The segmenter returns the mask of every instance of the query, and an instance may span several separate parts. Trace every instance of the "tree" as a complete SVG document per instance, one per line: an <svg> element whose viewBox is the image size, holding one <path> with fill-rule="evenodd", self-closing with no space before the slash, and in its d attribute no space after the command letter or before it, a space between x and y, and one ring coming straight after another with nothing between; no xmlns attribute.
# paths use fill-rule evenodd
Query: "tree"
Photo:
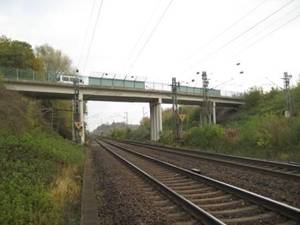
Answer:
<svg viewBox="0 0 300 225"><path fill-rule="evenodd" d="M12 40L4 36L0 36L0 66L17 68L22 69L27 69L29 68L39 72L42 69L41 64L42 66L41 61L37 58L35 56L31 45L26 42L24 42L16 40Z"/></svg>
<svg viewBox="0 0 300 225"><path fill-rule="evenodd" d="M43 63L43 67L45 74L50 74L55 76L61 73L68 74L72 73L74 70L71 65L72 63L70 58L59 50L55 49L47 44L45 44L35 48L35 53L37 57L37 58L41 59L42 63Z"/></svg>
<svg viewBox="0 0 300 225"><path fill-rule="evenodd" d="M41 60L43 69L43 73L45 74L45 78L50 79L55 79L56 76L60 74L72 74L74 70L73 69L71 63L71 59L60 50L55 49L47 44L45 44L35 48L35 54L37 58ZM53 119L54 129L56 129L59 133L65 137L71 138L72 113L69 111L72 110L72 105L71 101L55 100L43 100L42 103L46 108L52 108L54 118ZM51 121L52 119L49 114L47 120Z"/></svg>

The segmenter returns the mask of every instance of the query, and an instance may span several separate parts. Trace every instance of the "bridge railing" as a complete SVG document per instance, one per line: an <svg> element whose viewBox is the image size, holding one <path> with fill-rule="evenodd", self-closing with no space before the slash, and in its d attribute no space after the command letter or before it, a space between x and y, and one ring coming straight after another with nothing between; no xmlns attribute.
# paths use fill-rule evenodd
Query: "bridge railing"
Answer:
<svg viewBox="0 0 300 225"><path fill-rule="evenodd" d="M39 81L52 82L56 82L56 78L55 74L50 74L52 73L46 74L41 72L37 72L31 69L24 69L12 68L4 67L0 66L0 75L2 75L5 79L14 80L22 80Z"/></svg>
<svg viewBox="0 0 300 225"><path fill-rule="evenodd" d="M122 88L127 88L151 90L162 91L171 91L171 85L166 83L162 83L156 82L135 80L126 79L101 77L97 77L79 76L82 81L82 85L99 86L103 87ZM0 66L0 75L4 76L5 79L14 80L25 80L45 82L50 83L57 82L56 78L58 75L51 73L46 74L44 73L39 73L31 69L23 69L9 68ZM223 96L235 98L240 98L243 94L237 92L222 90L212 89L208 89L208 96ZM182 86L183 85L178 87L177 91L180 93L188 94L203 95L203 88L199 87Z"/></svg>
<svg viewBox="0 0 300 225"><path fill-rule="evenodd" d="M244 94L240 92L226 90L212 89L208 89L208 95L211 96L220 96L236 98L242 98L240 97ZM147 81L145 84L145 89L149 90L166 91L171 91L171 84L164 83L154 82ZM199 95L203 95L203 88L195 86L194 87L186 86L181 86L177 89L178 93L182 93Z"/></svg>

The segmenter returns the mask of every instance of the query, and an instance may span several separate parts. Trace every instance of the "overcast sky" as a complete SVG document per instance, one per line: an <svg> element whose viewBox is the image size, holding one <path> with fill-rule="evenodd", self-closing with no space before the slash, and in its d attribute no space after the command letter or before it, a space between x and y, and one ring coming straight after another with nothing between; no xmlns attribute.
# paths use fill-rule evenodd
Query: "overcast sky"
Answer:
<svg viewBox="0 0 300 225"><path fill-rule="evenodd" d="M299 56L300 52L300 0L150 0L84 0L62 0L58 1L42 0L0 0L0 34L5 35L10 38L26 41L35 46L47 43L69 55L73 62L74 66L78 67L81 73L87 75L98 72L104 72L135 75L143 79L159 82L170 82L173 75L179 80L189 82L193 79L200 85L200 77L196 75L196 71L207 71L210 81L210 86L233 91L244 91L253 86L260 86L267 89L273 86L282 86L281 76L286 71L293 75L292 83L295 84L299 78L300 70ZM138 123L144 113L149 115L149 108L148 104L111 103L89 102L88 107L89 114L87 118L89 130L94 129L98 124L116 121L124 121L124 113L128 112L129 123ZM235 65L240 61L240 66ZM245 74L240 74L241 69ZM101 10L98 14L101 5Z"/></svg>

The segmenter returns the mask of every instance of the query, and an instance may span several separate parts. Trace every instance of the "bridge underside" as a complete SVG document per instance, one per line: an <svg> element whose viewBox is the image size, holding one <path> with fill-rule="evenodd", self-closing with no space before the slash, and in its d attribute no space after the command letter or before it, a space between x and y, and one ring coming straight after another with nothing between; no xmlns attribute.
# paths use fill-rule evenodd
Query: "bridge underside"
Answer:
<svg viewBox="0 0 300 225"><path fill-rule="evenodd" d="M172 100L168 98L168 99L155 98L151 97L137 97L123 96L101 95L93 95L85 94L83 98L85 102L86 101L99 101L120 102L127 102L148 103L157 101L157 99L161 99L161 103L164 104L172 104ZM20 93L26 96L39 99L53 99L72 100L74 96L73 93L49 93L39 92L17 91ZM201 98L198 100L178 99L178 104L183 105L197 106L197 105L201 106L202 104ZM223 107L224 108L238 108L241 104L234 103L228 102L217 102L217 108Z"/></svg>

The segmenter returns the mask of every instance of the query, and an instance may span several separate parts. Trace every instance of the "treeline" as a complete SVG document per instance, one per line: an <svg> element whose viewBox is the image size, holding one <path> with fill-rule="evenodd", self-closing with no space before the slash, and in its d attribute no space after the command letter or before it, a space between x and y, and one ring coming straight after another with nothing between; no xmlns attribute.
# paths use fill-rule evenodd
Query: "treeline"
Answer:
<svg viewBox="0 0 300 225"><path fill-rule="evenodd" d="M260 88L255 88L244 94L246 104L241 107L239 111L222 124L199 126L199 117L200 109L197 107L188 107L186 106L180 107L180 113L183 115L181 139L177 141L174 137L174 122L171 108L163 111L163 131L161 134L160 142L164 144L191 147L209 151L214 151L222 153L263 158L293 161L300 161L300 86L290 89L294 107L293 114L290 118L285 118L283 113L285 106L285 96L283 90L273 89L269 93L264 93ZM120 129L112 131L110 136L116 138L125 138L139 140L149 140L150 134L150 124L141 122L139 128L134 131L127 129Z"/></svg>
<svg viewBox="0 0 300 225"><path fill-rule="evenodd" d="M99 134L102 136L111 137L117 139L122 139L143 140L149 140L150 138L150 119L146 117L140 121L140 125L135 128L129 128L131 127L125 125L122 127L114 128L108 130L110 131L103 133ZM94 135L99 135L98 133L93 132Z"/></svg>
<svg viewBox="0 0 300 225"><path fill-rule="evenodd" d="M71 59L61 51L46 44L33 48L29 43L17 40L13 40L1 35L0 40L0 67L19 69L32 69L38 77L42 79L49 79L49 75L53 80L59 73L68 74L74 74L75 69L72 66ZM72 106L71 101L59 100L39 100L43 109L43 116L52 128L65 137L71 139L72 135Z"/></svg>

